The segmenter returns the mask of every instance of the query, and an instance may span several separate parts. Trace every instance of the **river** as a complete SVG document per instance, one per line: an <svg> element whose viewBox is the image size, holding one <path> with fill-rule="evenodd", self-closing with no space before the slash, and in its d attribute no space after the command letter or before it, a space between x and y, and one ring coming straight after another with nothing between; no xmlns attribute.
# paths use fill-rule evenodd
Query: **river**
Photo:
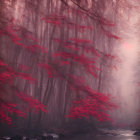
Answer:
<svg viewBox="0 0 140 140"><path fill-rule="evenodd" d="M105 133L101 135L102 134L100 134L96 136L95 136L92 134L91 133L86 135L78 135L71 138L66 139L69 140L140 140L140 136L137 136L133 135L135 131L129 130L121 130L117 129L119 130L106 130L104 131Z"/></svg>

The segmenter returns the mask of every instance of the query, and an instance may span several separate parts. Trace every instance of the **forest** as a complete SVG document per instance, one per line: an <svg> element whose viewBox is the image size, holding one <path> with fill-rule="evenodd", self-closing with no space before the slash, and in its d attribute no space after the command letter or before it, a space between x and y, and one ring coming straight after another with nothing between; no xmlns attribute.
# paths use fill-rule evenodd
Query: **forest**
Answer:
<svg viewBox="0 0 140 140"><path fill-rule="evenodd" d="M1 0L0 3L0 91L0 139L21 140L44 140L53 139L76 140L89 140L93 139L98 140L131 140L138 140L140 135L140 104L139 89L140 85L139 74L139 56L140 52L139 45L140 1L138 0L46 0Z"/></svg>

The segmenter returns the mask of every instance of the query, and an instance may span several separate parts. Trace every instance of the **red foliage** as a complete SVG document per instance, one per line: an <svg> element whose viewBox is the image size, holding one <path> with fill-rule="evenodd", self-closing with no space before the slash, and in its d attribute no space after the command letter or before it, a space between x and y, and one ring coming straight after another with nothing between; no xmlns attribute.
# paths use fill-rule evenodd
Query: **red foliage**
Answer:
<svg viewBox="0 0 140 140"><path fill-rule="evenodd" d="M57 73L53 67L52 65L44 63L42 63L38 64L39 67L43 67L46 71L49 77L50 78L54 77L58 74Z"/></svg>
<svg viewBox="0 0 140 140"><path fill-rule="evenodd" d="M64 60L60 61L60 66L68 65L71 64L67 61L62 61Z"/></svg>
<svg viewBox="0 0 140 140"><path fill-rule="evenodd" d="M31 76L20 73L19 73L14 70L9 66L6 64L1 60L0 61L0 91L4 92L5 91L3 86L6 84L9 84L11 86L12 81L17 77L20 76L24 76L22 77L28 80L32 80L34 79L31 79L30 77ZM2 96L0 96L0 121L5 121L9 124L13 123L12 122L11 117L10 119L9 114L13 114L14 113L19 116L22 117L26 116L25 115L25 113L19 109L18 109L16 104L6 102L2 100ZM26 76L29 76L29 77L28 77ZM30 78L30 79L27 79L29 78Z"/></svg>
<svg viewBox="0 0 140 140"><path fill-rule="evenodd" d="M16 93L17 97L21 100L23 101L27 104L27 108L32 109L34 109L35 113L36 113L40 110L47 113L49 111L45 109L46 106L42 104L36 99L34 99L30 96L22 92L18 93Z"/></svg>
<svg viewBox="0 0 140 140"><path fill-rule="evenodd" d="M115 59L116 57L116 56L109 54L105 54L103 55L111 59Z"/></svg>
<svg viewBox="0 0 140 140"><path fill-rule="evenodd" d="M4 68L3 72L0 73L0 81L3 83L9 82L8 83L10 82L11 84L11 80L12 81L17 77L21 77L23 79L27 80L31 83L33 83L37 81L29 74L18 72L17 72L14 70L9 66L2 61L0 61L0 67L2 68L3 67Z"/></svg>
<svg viewBox="0 0 140 140"><path fill-rule="evenodd" d="M69 39L77 43L91 43L91 40L81 39L73 38L71 38Z"/></svg>
<svg viewBox="0 0 140 140"><path fill-rule="evenodd" d="M80 118L84 117L86 118L93 117L97 119L99 121L112 121L110 117L106 112L106 111L114 109L118 108L117 107L116 105L111 103L110 100L110 98L101 93L99 93L93 92L90 88L89 91L90 89L92 94L83 98L84 99L77 100L72 103L74 103L70 110L69 115L65 116L68 117L70 117L74 119L76 118Z"/></svg>
<svg viewBox="0 0 140 140"><path fill-rule="evenodd" d="M20 77L29 81L30 82L36 82L36 80L30 76L31 75L25 73L17 72L16 71L12 69L13 68L7 65L9 64L5 64L1 59L0 62L0 91L4 92L4 86L5 84L9 84L10 87L12 82L16 77ZM24 117L26 116L26 113L20 109L17 108L20 106L20 105L12 103L5 101L4 101L2 96L0 96L0 121L4 121L11 125L12 122L11 117L8 115L16 114L17 116ZM36 112L40 110L44 112L47 112L44 105L39 102L38 100L34 99L32 99L32 97L25 94L21 92L17 94L16 94L19 99L23 101L27 104L27 108L29 107L36 110L34 111ZM13 92L12 90L11 92Z"/></svg>
<svg viewBox="0 0 140 140"><path fill-rule="evenodd" d="M44 53L47 53L47 49L43 47L42 47L39 45L31 45L27 46L27 49L33 53L36 52L40 51Z"/></svg>
<svg viewBox="0 0 140 140"><path fill-rule="evenodd" d="M69 65L71 61L78 63L84 67L87 72L96 77L95 71L100 71L100 69L95 66L95 59L93 60L83 55L73 52L62 52L56 52L51 56L54 60L51 62L46 62L38 63L38 67L41 67L45 69L47 73L49 78L55 77L59 77L67 80L70 89L75 90L79 94L83 96L83 98L75 101L73 105L70 110L69 115L66 117L77 118L85 117L87 118L91 116L96 118L97 120L102 121L110 120L111 122L110 116L105 112L113 109L117 107L111 102L110 97L92 90L86 83L86 81L82 77L64 73L60 76L62 66ZM16 92L16 96L22 101L27 104L24 107L24 111L22 111L18 108L17 104L7 103L4 102L0 103L0 120L3 120L11 124L12 121L9 115L14 113L19 116L23 117L27 116L25 112L29 109L34 109L35 113L39 111L48 112L45 108L45 106L37 100L28 95L21 92ZM34 38L32 35L26 34L24 39L16 34L16 30L12 29L9 25L6 29L0 31L0 35L8 35L13 42L17 45L22 47L34 53L39 52L47 53L47 50L43 47L37 44L31 44L31 40L36 43L38 43L39 39ZM101 54L111 59L115 58L109 54L104 54L98 51L92 46L86 46L82 44L87 44L91 43L91 40L75 38L70 38L68 42L64 41L65 40L54 39L57 43L62 43L63 47L76 51L81 51L82 49L87 53L91 53L97 57L101 57ZM11 67L10 67L2 61L0 59L0 68L4 68L0 74L0 85L8 84L10 85L15 78L19 77L29 81L29 83L35 83L38 81L29 74L20 72L18 72ZM52 14L42 18L47 24L51 24L62 28L62 22L66 26L71 29L75 29L82 33L87 29L91 31L93 29L91 26L79 25L75 23L71 22L63 15ZM84 19L86 18L86 14L80 10L73 9L67 12L73 12L78 15ZM110 23L104 18L100 18L99 22L103 25L110 26L114 26L114 24ZM103 32L109 37L117 39L121 39L115 35L104 29L103 28ZM22 70L27 70L30 68L20 64L19 69ZM26 46L23 42L27 38L30 44ZM11 26L13 23L14 19L11 19ZM55 59L56 57L60 57L60 59ZM113 68L118 69L114 65Z"/></svg>
<svg viewBox="0 0 140 140"><path fill-rule="evenodd" d="M71 107L68 115L65 116L68 117L75 119L76 118L86 118L93 117L97 119L99 121L112 121L110 117L107 112L108 110L112 110L117 108L117 106L111 102L111 96L102 94L104 93L97 92L93 90L88 86L86 86L86 81L82 78L81 77L69 74L68 75L68 83L72 90L74 90L78 93L76 94L84 95L82 94L80 93L86 93L85 95L86 96L81 99L74 101L72 107Z"/></svg>
<svg viewBox="0 0 140 140"><path fill-rule="evenodd" d="M67 58L74 60L72 61L78 62L83 65L88 65L93 64L96 62L93 60L89 60L91 59L84 57L86 56L81 55L77 55L73 53L65 52L58 52L52 55L55 57L59 57L57 56L64 58L65 59L69 59Z"/></svg>
<svg viewBox="0 0 140 140"><path fill-rule="evenodd" d="M19 116L21 117L25 117L26 115L24 112L19 109L18 109L16 104L10 103L0 102L0 121L4 121L8 124L12 124L12 121L10 116L9 118L9 114L14 114L14 113Z"/></svg>
<svg viewBox="0 0 140 140"><path fill-rule="evenodd" d="M84 51L88 53L91 52L93 55L94 53L97 57L101 57L100 53L95 49L93 48L95 47L85 46L86 47L82 49L86 50Z"/></svg>
<svg viewBox="0 0 140 140"><path fill-rule="evenodd" d="M74 30L75 29L80 32L82 33L85 32L86 29L90 30L91 31L92 31L92 27L90 26L79 25L75 23L71 22L66 24L69 29L73 29Z"/></svg>
<svg viewBox="0 0 140 140"><path fill-rule="evenodd" d="M29 67L22 64L20 64L18 68L22 71L26 71L30 69Z"/></svg>
<svg viewBox="0 0 140 140"><path fill-rule="evenodd" d="M65 48L70 49L76 51L80 51L80 48L82 50L83 48L84 52L89 53L93 53L91 54L98 56L96 57L101 57L100 53L95 49L94 50L94 46L86 46L88 45L84 46L80 44L86 43L90 43L90 40L82 39L84 40L80 39L70 39L73 40L71 43L71 41L66 41L62 40L62 42L60 39L54 38L54 41L58 43L62 43L63 44ZM74 44L73 42L74 41Z"/></svg>
<svg viewBox="0 0 140 140"><path fill-rule="evenodd" d="M31 35L30 34L26 34L24 37L33 41L37 43L39 42L39 39L35 38Z"/></svg>
<svg viewBox="0 0 140 140"><path fill-rule="evenodd" d="M30 74L24 73L18 73L17 72L16 77L21 77L21 78L29 81L29 83L36 83L37 82L35 78L33 78Z"/></svg>
<svg viewBox="0 0 140 140"><path fill-rule="evenodd" d="M36 113L40 110L46 113L49 111L45 109L45 105L41 104L38 100L32 98L32 97L25 94L21 92L20 93L16 93L17 97L22 101L25 103L26 103L26 108L23 108L26 110L22 111L21 109L18 109L18 106L20 105L11 103L4 102L0 102L0 121L4 121L8 124L12 124L12 121L10 116L8 115L11 114L11 116L14 112L17 116L21 117L25 117L26 115L27 110L32 109L34 109L35 114Z"/></svg>
<svg viewBox="0 0 140 140"><path fill-rule="evenodd" d="M63 47L76 51L77 51L81 50L73 45L67 45Z"/></svg>
<svg viewBox="0 0 140 140"><path fill-rule="evenodd" d="M92 71L94 70L98 70L99 71L101 70L92 64L95 64L95 61L94 60L90 60L90 59L82 55L77 55L73 53L63 52L59 52L57 53L56 53L52 56L57 57L58 56L65 59L70 59L74 61L74 62L78 62L79 63L83 66L85 67L86 71L90 73L90 74L96 78L97 78L96 74Z"/></svg>
<svg viewBox="0 0 140 140"><path fill-rule="evenodd" d="M56 25L60 27L61 27L62 23L62 19L64 22L64 24L68 27L66 28L73 29L78 29L76 30L82 33L86 30L84 29L89 29L91 32L92 28L93 27L89 26L79 25L70 21L69 22L65 15L49 14L51 15L48 15L42 18L42 20L43 20L47 23L52 23L50 24Z"/></svg>
<svg viewBox="0 0 140 140"><path fill-rule="evenodd" d="M14 76L15 76L13 73L6 71L2 72L0 74L0 83L3 84L12 84L13 80L14 80Z"/></svg>
<svg viewBox="0 0 140 140"><path fill-rule="evenodd" d="M14 30L9 26L9 28L8 26L5 30L9 35L10 37L16 41L23 40L17 35L16 35Z"/></svg>
<svg viewBox="0 0 140 140"><path fill-rule="evenodd" d="M6 35L7 34L13 42L15 44L22 47L27 49L33 53L38 52L39 51L43 53L47 53L47 49L37 44L26 45L23 43L19 41L23 41L23 39L16 34L14 33L17 32L13 29L11 28L13 27L8 26L2 33ZM32 36L28 34L24 36L24 37L33 41L37 43L38 43L39 39L36 39Z"/></svg>
<svg viewBox="0 0 140 140"><path fill-rule="evenodd" d="M26 47L23 43L19 42L14 38L12 38L12 40L15 44L24 48L26 48Z"/></svg>
<svg viewBox="0 0 140 140"><path fill-rule="evenodd" d="M0 84L12 84L13 81L15 77L15 72L11 67L6 64L1 60L0 61L0 69L1 67L0 76Z"/></svg>
<svg viewBox="0 0 140 140"><path fill-rule="evenodd" d="M43 20L47 23L52 23L52 24L60 27L62 24L60 20L55 20L47 19L43 18Z"/></svg>
<svg viewBox="0 0 140 140"><path fill-rule="evenodd" d="M103 30L104 32L108 37L116 39L120 39L121 38L117 36L108 31L104 29Z"/></svg>
<svg viewBox="0 0 140 140"><path fill-rule="evenodd" d="M74 85L72 86L74 90L78 85L78 87L83 86L87 85L86 84L86 81L80 76L76 76L71 74L67 74L69 80L69 84ZM71 86L70 85L70 87L71 87ZM74 87L75 87L75 88L74 89Z"/></svg>

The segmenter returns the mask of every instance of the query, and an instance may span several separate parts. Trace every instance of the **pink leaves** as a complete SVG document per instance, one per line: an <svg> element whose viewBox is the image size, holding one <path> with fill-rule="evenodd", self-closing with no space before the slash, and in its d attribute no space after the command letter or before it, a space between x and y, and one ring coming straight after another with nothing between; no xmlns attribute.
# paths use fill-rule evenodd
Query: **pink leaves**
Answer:
<svg viewBox="0 0 140 140"><path fill-rule="evenodd" d="M62 20L65 20L67 18L65 16L61 15L52 14L47 16L46 16L41 19L43 20L47 23L49 23L60 27L61 25L62 27Z"/></svg>
<svg viewBox="0 0 140 140"><path fill-rule="evenodd" d="M43 67L46 71L50 79L51 78L53 77L56 76L56 72L52 66L48 64L44 63L42 63L38 64L39 67Z"/></svg>
<svg viewBox="0 0 140 140"><path fill-rule="evenodd" d="M23 73L19 73L15 76L20 77L21 77L21 78L29 81L29 83L36 83L37 82L35 78L34 78L29 74Z"/></svg>
<svg viewBox="0 0 140 140"><path fill-rule="evenodd" d="M73 53L63 52L58 52L52 55L55 57L60 57L66 59L71 59L76 62L78 62L84 65L87 65L95 63L95 61L93 60L91 60L87 58L86 57L81 55L77 55Z"/></svg>
<svg viewBox="0 0 140 140"><path fill-rule="evenodd" d="M20 64L18 68L22 71L26 71L30 69L28 66L21 64Z"/></svg>
<svg viewBox="0 0 140 140"><path fill-rule="evenodd" d="M99 71L101 70L92 64L95 64L95 61L88 58L82 55L77 55L73 53L63 52L59 52L52 55L55 57L56 59L56 57L60 57L64 59L68 59L73 60L73 61L78 63L82 65L86 70L88 72L93 76L96 78L97 78L96 74L92 71L94 70L98 70Z"/></svg>
<svg viewBox="0 0 140 140"><path fill-rule="evenodd" d="M93 117L97 119L99 121L112 121L106 111L116 109L117 107L116 105L111 102L111 99L109 95L108 96L103 94L104 93L97 92L93 90L88 86L86 86L86 81L77 76L73 75L68 75L69 80L68 82L69 84L72 88L72 90L76 90L80 97L83 93L84 91L85 95L82 99L81 99L74 101L72 107L71 107L68 115L65 116L68 117L75 119L76 118L86 118Z"/></svg>
<svg viewBox="0 0 140 140"><path fill-rule="evenodd" d="M4 71L0 73L0 82L5 83L11 83L15 78L20 77L23 79L27 80L31 83L36 83L37 82L35 78L34 78L29 74L18 72L16 71L11 67L6 64L2 61L0 61L0 66L4 68Z"/></svg>
<svg viewBox="0 0 140 140"><path fill-rule="evenodd" d="M64 60L60 61L60 66L68 65L71 64L67 61L62 61Z"/></svg>
<svg viewBox="0 0 140 140"><path fill-rule="evenodd" d="M117 39L121 39L121 38L115 35L108 31L104 29L103 28L103 32L110 38L113 38L119 40Z"/></svg>
<svg viewBox="0 0 140 140"><path fill-rule="evenodd" d="M91 116L95 118L99 121L113 121L109 118L111 117L106 113L104 112L107 111L109 109L114 109L117 107L113 104L111 104L109 98L106 98L106 96L102 94L101 93L98 101L94 96L86 96L85 98L78 100L74 101L73 108L72 106L69 113L70 114L65 117L69 117L74 119L77 118L81 118L85 117L86 118L91 117ZM97 96L98 98L98 95Z"/></svg>
<svg viewBox="0 0 140 140"><path fill-rule="evenodd" d="M25 117L26 115L24 112L18 109L16 104L2 102L0 104L0 121L5 121L9 124L12 124L12 120L11 119L7 114L7 112L11 114L12 116L13 113L21 117Z"/></svg>
<svg viewBox="0 0 140 140"><path fill-rule="evenodd" d="M20 93L16 93L17 97L22 101L27 104L25 105L27 106L23 112L22 110L18 109L18 106L20 105L11 103L4 102L0 102L0 121L4 121L8 123L8 124L12 124L11 116L10 118L9 115L6 114L8 113L12 115L13 113L20 117L25 117L26 115L26 113L24 111L26 111L30 109L34 109L34 111L36 114L39 110L44 112L46 113L49 111L44 108L46 108L45 105L41 104L38 100L32 98L32 97L25 94L21 92Z"/></svg>
<svg viewBox="0 0 140 140"><path fill-rule="evenodd" d="M89 53L90 51L94 56L94 53L97 57L101 57L100 53L95 49L93 48L95 47L85 46L87 47L83 48L85 52Z"/></svg>
<svg viewBox="0 0 140 140"><path fill-rule="evenodd" d="M5 122L10 125L11 123L12 125L12 121L11 118L6 115L5 112L4 113L1 109L0 112L0 122L6 121Z"/></svg>
<svg viewBox="0 0 140 140"><path fill-rule="evenodd" d="M47 23L51 23L52 24L60 27L62 24L62 22L61 21L65 19L65 16L57 15L52 15L44 17L41 19L43 20Z"/></svg>
<svg viewBox="0 0 140 140"><path fill-rule="evenodd" d="M82 39L70 38L70 40L75 42L76 43L91 43L91 40Z"/></svg>
<svg viewBox="0 0 140 140"><path fill-rule="evenodd" d="M3 84L11 84L13 82L15 75L15 74L12 68L10 67L1 60L0 61L0 69L1 67L0 76L0 83Z"/></svg>
<svg viewBox="0 0 140 140"><path fill-rule="evenodd" d="M78 89L80 92L81 89L79 88L83 88L86 84L86 81L80 76L76 76L71 74L67 74L67 76L69 80L68 84L69 83L70 84L70 88L71 86L73 90ZM78 87L78 88L77 89L77 87Z"/></svg>
<svg viewBox="0 0 140 140"><path fill-rule="evenodd" d="M42 18L42 20L46 22L48 25L48 23L54 25L58 27L62 27L62 22L64 26L70 29L76 30L75 29L80 32L83 33L85 30L86 29L90 30L91 32L92 28L91 26L79 25L73 22L69 21L69 20L66 16L62 15L51 14L47 16Z"/></svg>
<svg viewBox="0 0 140 140"><path fill-rule="evenodd" d="M8 66L8 64L5 64L1 59L0 61L0 69L1 67L0 76L0 89L3 93L5 90L3 89L3 85L8 84L11 86L11 84L15 78L20 77L23 79L28 80L30 84L31 83L36 83L37 81L29 74L24 73L15 71L12 67ZM9 115L15 114L20 117L25 117L26 115L26 113L20 109L17 108L21 105L20 104L16 104L3 101L3 97L1 95L0 102L0 121L3 121L9 123L7 124L12 124L11 116ZM33 98L29 96L22 93L16 95L18 96L18 97L27 104L30 108L35 109L35 112L38 112L40 110L44 112L47 112L44 105L39 102L38 100L32 99ZM20 65L24 68L26 68L25 65ZM12 92L14 91L9 91Z"/></svg>
<svg viewBox="0 0 140 140"><path fill-rule="evenodd" d="M38 112L40 110L46 113L49 111L45 109L45 105L41 104L38 100L34 99L30 96L21 92L16 94L20 100L21 100L27 103L27 109L29 106L30 109L34 109L35 112Z"/></svg>
<svg viewBox="0 0 140 140"><path fill-rule="evenodd" d="M95 46L91 46L87 45L87 43L88 44L92 42L91 41L86 39L72 38L71 37L68 41L62 40L55 38L54 37L54 41L58 43L63 43L61 44L65 47L64 48L71 50L81 52L79 51L83 51L83 52L88 54L89 53L90 53L95 56L99 58L100 56L101 58L101 55L98 50L93 47ZM82 44L86 44L85 46Z"/></svg>
<svg viewBox="0 0 140 140"><path fill-rule="evenodd" d="M29 34L26 34L25 37L26 38L33 41L37 43L39 42L39 39L36 38Z"/></svg>
<svg viewBox="0 0 140 140"><path fill-rule="evenodd" d="M44 19L46 23L52 23L54 25L61 26L61 22L60 21L54 20Z"/></svg>
<svg viewBox="0 0 140 140"><path fill-rule="evenodd" d="M73 107L70 109L70 113L68 114L71 114L67 116L70 117L74 119L77 118L87 118L91 117L91 116L95 118L99 121L106 121L108 119L108 115L104 113L101 111L100 110L100 106L93 101L91 99L91 101L84 99L86 100L81 100L81 103L79 104L76 105L78 106Z"/></svg>
<svg viewBox="0 0 140 140"><path fill-rule="evenodd" d="M47 49L43 47L42 47L39 45L30 45L26 47L27 49L33 53L40 51L40 52L47 53Z"/></svg>
<svg viewBox="0 0 140 140"><path fill-rule="evenodd" d="M64 36L61 36L61 39L55 39L55 43L56 42L60 44L57 46L64 47L58 49L60 51L55 51L57 49L53 49L56 44L53 44L49 46L41 46L38 44L40 39L36 38L37 34L36 35L30 32L26 32L22 34L22 30L14 30L14 27L10 26L1 31L0 30L0 35L7 35L11 39L14 44L23 48L23 50L37 54L34 58L38 57L36 61L41 58L42 60L41 62L37 62L37 66L45 70L49 78L58 78L65 80L67 87L77 94L80 98L82 97L84 98L77 101L75 101L73 106L70 110L69 117L76 118L86 117L87 118L91 116L95 118L100 121L109 120L109 115L105 113L108 109L109 110L116 107L111 103L109 98L101 93L92 90L92 88L88 85L83 77L75 75L69 70L72 69L79 71L83 74L86 72L85 77L89 74L96 78L98 77L98 71L101 72L101 69L96 66L96 62L101 63L95 58L101 59L103 54L106 58L115 59L111 55L107 54L106 56L99 51L101 50L97 50L95 46L90 46L91 43L95 43L87 38L82 38L81 35L87 31L92 31L93 29L92 24L88 25L78 24L76 22L70 21L71 17L73 19L73 15L71 16L71 13L74 13L78 15L84 20L89 13L85 14L85 13L79 10L73 9L69 16L65 15L51 14L42 18L43 22L47 23L47 25L53 25L60 28L64 28L64 35L67 28L71 29L69 34L71 37L66 40L62 40ZM4 67L6 69L0 73L0 82L4 84L11 83L16 77L26 80L30 83L36 83L37 81L29 72L31 72L31 69L23 64L18 66L18 70L23 72L18 72L11 67L1 61L0 62L0 67ZM17 92L17 97L26 104L24 107L24 111L28 111L28 109L32 109L36 112L40 111L47 112L44 105L37 100L28 95L21 92ZM5 112L10 113L15 113L19 116L23 117L27 114L17 109L17 104L3 104L0 109L3 108L0 112L0 117L10 122L12 120L4 114ZM110 23L104 18L97 19L102 25L109 26L114 26L114 24ZM106 35L111 38L120 39L118 37L108 31L104 30L103 31ZM50 50L49 56L40 54L41 53L48 53L47 48L48 47ZM44 44L51 44L48 36ZM42 40L45 38L44 34L43 31L40 35ZM59 31L57 28L58 32L55 36L59 35ZM89 32L83 35L85 36L91 32ZM29 73L23 73L24 70ZM76 34L75 30L80 33ZM13 20L11 20L11 21L13 25ZM47 62L45 60L47 56ZM45 77L42 81L44 82ZM78 37L76 39L75 35ZM116 68L115 66L112 68Z"/></svg>
<svg viewBox="0 0 140 140"><path fill-rule="evenodd" d="M15 27L9 26L2 31L3 35L8 35L9 37L13 42L15 44L18 46L22 46L20 47L24 48L29 51L33 53L39 52L43 53L47 53L47 49L45 47L41 46L38 44L39 40L39 39L34 38L32 35L28 34L24 35L25 38L19 36L17 31L13 29ZM26 45L25 43L22 43L26 40L24 39L28 39L28 41L32 40L34 42L32 42L33 44L30 43L30 45ZM37 44L34 44L35 43Z"/></svg>
<svg viewBox="0 0 140 140"><path fill-rule="evenodd" d="M19 38L17 34L15 34L15 32L11 27L7 27L6 30L8 34L9 32L10 37L14 40L17 41L21 40L20 36Z"/></svg>
<svg viewBox="0 0 140 140"><path fill-rule="evenodd" d="M81 50L73 45L67 45L63 47L66 47L64 48L70 49L75 51L79 51Z"/></svg>
<svg viewBox="0 0 140 140"><path fill-rule="evenodd" d="M9 84L11 84L13 82L14 76L11 72L4 72L0 73L0 83Z"/></svg>

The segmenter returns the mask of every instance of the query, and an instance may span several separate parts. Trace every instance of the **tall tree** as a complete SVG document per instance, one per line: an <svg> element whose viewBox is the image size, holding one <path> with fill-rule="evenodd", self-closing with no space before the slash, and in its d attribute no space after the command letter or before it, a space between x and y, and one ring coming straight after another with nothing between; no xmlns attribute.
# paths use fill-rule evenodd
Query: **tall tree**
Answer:
<svg viewBox="0 0 140 140"><path fill-rule="evenodd" d="M2 85L9 87L6 95L11 98L9 100L14 103L19 103L21 107L24 107L23 112L27 114L26 124L26 127L39 127L40 124L42 128L51 127L59 127L65 122L69 121L68 117L74 118L93 117L100 121L111 120L107 112L107 111L116 107L111 101L109 96L102 93L104 90L104 84L109 74L107 74L107 67L111 65L112 58L116 59L116 57L109 53L112 51L113 41L120 39L115 33L115 21L117 2L116 3L111 0L104 1L100 0L93 1L85 0L81 1L71 0L70 1L62 0L57 1L55 0L24 0L13 0L11 1L5 1L0 3L3 5L0 12L3 12L0 25L1 25L1 55L1 63L2 71L1 73ZM31 107L27 110L24 103L20 104L15 95L21 100ZM33 107L37 111L41 110L37 115L33 115ZM48 114L44 114L45 110L43 104L47 106ZM13 107L16 107L15 104L9 104ZM110 9L112 12L112 16L109 12ZM36 99L38 100L31 99L31 96ZM4 73L2 68L6 69ZM112 19L108 19L108 17L112 17ZM8 99L5 97L1 99Z"/></svg>

